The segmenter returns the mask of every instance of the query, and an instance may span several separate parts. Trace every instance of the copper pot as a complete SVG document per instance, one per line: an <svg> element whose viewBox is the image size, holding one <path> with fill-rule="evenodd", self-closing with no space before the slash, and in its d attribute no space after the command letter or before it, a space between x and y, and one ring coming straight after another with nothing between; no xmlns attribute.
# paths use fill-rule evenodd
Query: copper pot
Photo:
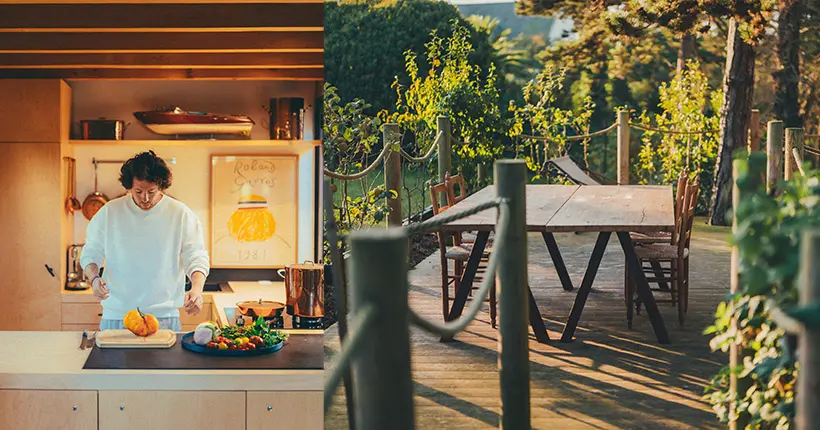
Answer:
<svg viewBox="0 0 820 430"><path fill-rule="evenodd" d="M285 306L284 303L272 301L264 301L260 299L257 301L246 301L237 303L236 306L241 314L249 317L256 318L260 317L267 318L280 317Z"/></svg>
<svg viewBox="0 0 820 430"><path fill-rule="evenodd" d="M287 266L284 270L284 276L280 268L279 274L285 278L288 306L293 308L292 313L294 315L305 317L320 317L324 316L324 266L310 261L306 261L302 264L292 264Z"/></svg>

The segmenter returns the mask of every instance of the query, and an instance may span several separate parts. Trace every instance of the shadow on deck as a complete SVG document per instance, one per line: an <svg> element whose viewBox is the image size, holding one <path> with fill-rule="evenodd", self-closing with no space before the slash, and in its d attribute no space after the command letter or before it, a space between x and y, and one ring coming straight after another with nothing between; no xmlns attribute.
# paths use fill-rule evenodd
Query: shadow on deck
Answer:
<svg viewBox="0 0 820 430"><path fill-rule="evenodd" d="M528 271L531 285L553 342L548 345L540 344L530 334L531 396L531 413L533 428L556 430L563 429L722 429L706 401L701 400L704 387L727 358L709 351L708 338L701 333L711 322L716 305L729 291L729 254L725 231L703 226L699 221L693 240L689 313L684 327L678 326L676 309L670 304L659 304L673 343L664 346L657 343L645 312L636 317L632 330L627 330L623 300L623 255L617 240L610 241L573 342L568 344L557 342L576 293L563 290L540 235L530 235ZM451 343L441 343L435 336L413 327L411 333L417 429L498 428L500 407L497 365L497 331L491 327L486 306L474 322ZM438 257L434 255L418 265L411 273L410 306L426 318L442 321ZM574 284L579 284L596 238L595 234L558 234L557 239ZM341 388L325 421L325 429L348 429ZM335 325L325 333L325 353L327 366L340 346Z"/></svg>

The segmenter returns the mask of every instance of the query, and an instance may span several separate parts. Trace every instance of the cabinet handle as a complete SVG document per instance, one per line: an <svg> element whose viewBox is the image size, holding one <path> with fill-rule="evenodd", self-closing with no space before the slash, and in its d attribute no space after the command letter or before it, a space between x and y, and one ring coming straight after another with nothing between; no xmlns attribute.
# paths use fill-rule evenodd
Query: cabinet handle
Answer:
<svg viewBox="0 0 820 430"><path fill-rule="evenodd" d="M73 408L74 411L77 411L78 410L78 406L76 405L74 405Z"/></svg>
<svg viewBox="0 0 820 430"><path fill-rule="evenodd" d="M272 406L268 405L267 408L268 411L272 411Z"/></svg>
<svg viewBox="0 0 820 430"><path fill-rule="evenodd" d="M123 411L125 407L124 405L120 405L119 409L122 411L122 409Z"/></svg>
<svg viewBox="0 0 820 430"><path fill-rule="evenodd" d="M56 277L55 276L53 269L46 264L45 263L45 267L46 269L52 277Z"/></svg>

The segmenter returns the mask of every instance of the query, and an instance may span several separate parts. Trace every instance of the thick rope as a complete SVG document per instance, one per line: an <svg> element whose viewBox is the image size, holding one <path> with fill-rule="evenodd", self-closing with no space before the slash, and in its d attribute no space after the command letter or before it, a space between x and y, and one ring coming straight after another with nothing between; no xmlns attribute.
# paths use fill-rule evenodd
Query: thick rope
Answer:
<svg viewBox="0 0 820 430"><path fill-rule="evenodd" d="M713 130L691 131L680 131L654 128L637 124L630 123L631 127L639 130L655 132L667 134L687 135L710 134L715 133L719 133L721 130Z"/></svg>
<svg viewBox="0 0 820 430"><path fill-rule="evenodd" d="M792 148L792 154L795 161L798 169L801 175L805 176L805 172L803 166L803 161L798 149L799 148Z"/></svg>
<svg viewBox="0 0 820 430"><path fill-rule="evenodd" d="M500 212L494 244L494 251L491 255L486 269L483 275L483 280L478 292L474 295L466 313L456 320L441 324L424 318L410 309L410 321L425 330L444 337L451 337L463 330L475 317L483 305L483 300L488 294L491 288L495 286L495 276L499 261L506 249L509 211L508 204L504 201L500 206Z"/></svg>
<svg viewBox="0 0 820 430"><path fill-rule="evenodd" d="M431 230L435 228L467 217L491 208L497 207L503 204L504 200L499 198L491 201L485 202L468 209L425 221L408 225L403 227L409 236Z"/></svg>
<svg viewBox="0 0 820 430"><path fill-rule="evenodd" d="M811 155L820 156L820 148L817 148L809 146L804 146L804 151L811 154Z"/></svg>
<svg viewBox="0 0 820 430"><path fill-rule="evenodd" d="M333 172L325 168L324 171L324 175L332 178L341 180L345 181L349 181L359 179L365 176L374 170L385 156L387 152L391 150L391 146L387 143L379 154L377 158L365 169L357 173L348 175L339 173Z"/></svg>
<svg viewBox="0 0 820 430"><path fill-rule="evenodd" d="M332 371L326 381L324 391L324 411L327 413L331 404L333 396L350 364L350 362L363 340L367 338L368 332L367 328L375 321L378 314L378 310L374 304L366 304L358 313L359 320L357 324L357 328L354 334L349 336L338 357Z"/></svg>
<svg viewBox="0 0 820 430"><path fill-rule="evenodd" d="M440 139L444 139L444 133L442 130L437 136L434 142L428 151L424 156L420 157L414 157L407 153L404 149L400 149L400 152L403 157L410 162L415 163L423 163L429 160L435 152L438 147L440 143Z"/></svg>
<svg viewBox="0 0 820 430"><path fill-rule="evenodd" d="M618 123L613 123L613 124L604 129L592 133L581 135L567 136L565 139L568 141L574 141L583 140L603 135L617 128ZM547 137L521 134L516 137L538 140L543 141L550 141L554 139Z"/></svg>

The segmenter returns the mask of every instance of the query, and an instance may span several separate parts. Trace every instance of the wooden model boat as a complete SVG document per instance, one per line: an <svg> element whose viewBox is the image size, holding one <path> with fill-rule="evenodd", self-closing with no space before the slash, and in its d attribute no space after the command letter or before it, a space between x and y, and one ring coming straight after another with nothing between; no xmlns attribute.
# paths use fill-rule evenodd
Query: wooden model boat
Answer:
<svg viewBox="0 0 820 430"><path fill-rule="evenodd" d="M134 112L134 116L147 128L153 132L162 135L212 135L223 134L249 136L254 123L250 117L242 115L234 115L200 112L191 112L185 111L178 107L170 109L162 109L154 111Z"/></svg>

